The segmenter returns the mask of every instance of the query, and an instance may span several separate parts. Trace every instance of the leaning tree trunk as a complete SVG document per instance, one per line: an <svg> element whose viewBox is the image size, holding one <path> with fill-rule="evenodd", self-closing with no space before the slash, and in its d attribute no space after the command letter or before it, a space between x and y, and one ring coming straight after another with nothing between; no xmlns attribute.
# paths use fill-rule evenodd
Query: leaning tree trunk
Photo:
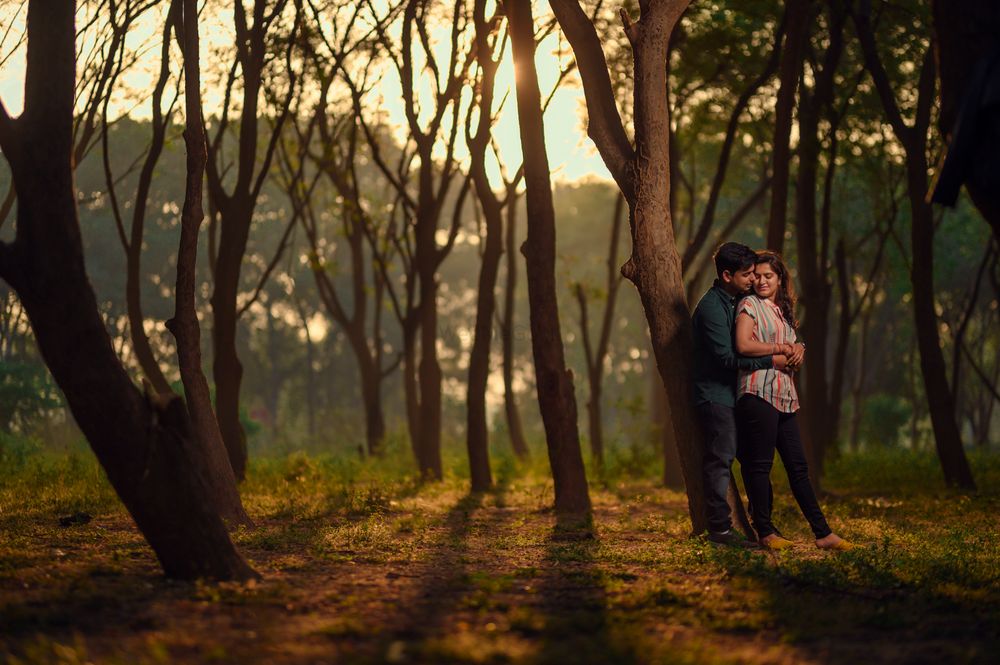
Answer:
<svg viewBox="0 0 1000 665"><path fill-rule="evenodd" d="M167 576L182 578L248 579L256 575L233 546L211 498L205 452L193 431L181 399L158 400L141 394L116 358L85 269L72 172L72 136L75 69L74 1L31 0L28 10L28 41L24 113L15 121L0 109L0 143L11 167L18 200L16 237L12 245L0 244L0 274L15 290L30 319L39 350L110 481L155 552ZM187 17L193 26L194 1L186 0Z"/></svg>
<svg viewBox="0 0 1000 665"><path fill-rule="evenodd" d="M701 533L707 526L704 503L701 454L704 437L694 417L693 395L691 389L693 338L681 267L672 227L670 211L670 161L667 100L663 92L667 87L665 62L669 37L690 0L670 0L642 3L642 16L636 24L623 12L626 34L632 46L635 77L635 149L630 143L618 113L599 36L578 2L571 0L551 0L553 10L574 51L584 85L589 117L588 132L629 204L633 251L621 272L636 285L646 316L657 366L670 403L674 436L678 446L694 533Z"/></svg>
<svg viewBox="0 0 1000 665"><path fill-rule="evenodd" d="M251 521L244 509L237 489L235 477L212 405L210 390L202 368L201 335L195 301L198 236L203 217L202 188L207 153L201 105L199 59L199 40L196 10L192 1L190 7L185 6L183 23L177 22L178 41L184 54L185 104L186 124L184 135L187 156L186 167L185 196L182 209L180 238L177 259L175 298L175 315L166 324L176 340L179 366L189 414L197 437L203 449L215 505L223 519L232 524L252 525Z"/></svg>
<svg viewBox="0 0 1000 665"><path fill-rule="evenodd" d="M555 273L555 221L548 161L545 147L541 98L534 63L535 48L533 19L530 0L510 0L505 4L510 30L513 57L519 72L516 83L517 103L521 143L523 152L528 214L528 233L521 250L526 258L531 331L538 399L543 421L554 482L556 512L564 514L588 514L591 508L577 425L577 409L571 372L566 368L558 312Z"/></svg>

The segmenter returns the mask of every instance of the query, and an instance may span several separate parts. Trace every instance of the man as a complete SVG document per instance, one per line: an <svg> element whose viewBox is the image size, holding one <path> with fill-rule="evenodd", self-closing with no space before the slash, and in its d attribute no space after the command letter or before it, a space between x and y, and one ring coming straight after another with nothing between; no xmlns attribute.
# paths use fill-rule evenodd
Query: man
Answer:
<svg viewBox="0 0 1000 665"><path fill-rule="evenodd" d="M740 243L727 242L719 247L714 256L718 279L698 303L693 315L694 335L694 400L705 437L703 461L704 485L709 540L722 544L746 545L745 537L733 531L731 511L727 498L731 475L731 467L737 451L737 433L735 417L737 371L771 368L784 369L789 361L783 354L755 358L739 356L735 351L733 343L735 307L739 299L753 287L756 252ZM801 362L803 348L796 350L794 361Z"/></svg>

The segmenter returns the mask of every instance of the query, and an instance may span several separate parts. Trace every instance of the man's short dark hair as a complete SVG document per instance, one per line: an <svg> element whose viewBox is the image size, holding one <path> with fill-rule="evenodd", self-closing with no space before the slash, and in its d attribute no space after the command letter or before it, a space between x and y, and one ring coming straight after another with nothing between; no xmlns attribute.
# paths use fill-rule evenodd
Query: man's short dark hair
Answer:
<svg viewBox="0 0 1000 665"><path fill-rule="evenodd" d="M713 257L715 262L718 277L721 278L724 271L728 271L732 274L749 268L754 265L757 256L756 252L747 246L739 243L731 242L726 242L719 246Z"/></svg>

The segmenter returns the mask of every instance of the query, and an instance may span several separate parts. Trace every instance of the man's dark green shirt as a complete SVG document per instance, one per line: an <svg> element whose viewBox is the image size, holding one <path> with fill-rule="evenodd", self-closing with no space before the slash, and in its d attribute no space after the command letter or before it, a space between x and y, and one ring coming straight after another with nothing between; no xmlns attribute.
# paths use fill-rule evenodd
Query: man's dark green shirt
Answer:
<svg viewBox="0 0 1000 665"><path fill-rule="evenodd" d="M736 354L734 346L734 328L735 308L739 298L730 295L717 280L698 303L693 315L694 339L694 374L695 405L708 402L731 407L735 407L738 370L750 370L770 368L773 364L770 356L753 358Z"/></svg>

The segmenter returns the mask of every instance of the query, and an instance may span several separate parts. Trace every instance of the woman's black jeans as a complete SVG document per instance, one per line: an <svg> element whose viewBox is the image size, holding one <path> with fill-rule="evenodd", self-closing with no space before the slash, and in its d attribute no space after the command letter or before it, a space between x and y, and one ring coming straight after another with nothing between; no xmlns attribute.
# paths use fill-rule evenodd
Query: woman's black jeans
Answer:
<svg viewBox="0 0 1000 665"><path fill-rule="evenodd" d="M793 494L817 539L823 538L831 533L809 481L807 463L795 413L782 413L766 401L754 395L745 394L739 399L736 406L739 445L738 453L744 485L749 499L751 520L759 538L778 533L771 520L772 504L770 477L775 451L781 456Z"/></svg>

